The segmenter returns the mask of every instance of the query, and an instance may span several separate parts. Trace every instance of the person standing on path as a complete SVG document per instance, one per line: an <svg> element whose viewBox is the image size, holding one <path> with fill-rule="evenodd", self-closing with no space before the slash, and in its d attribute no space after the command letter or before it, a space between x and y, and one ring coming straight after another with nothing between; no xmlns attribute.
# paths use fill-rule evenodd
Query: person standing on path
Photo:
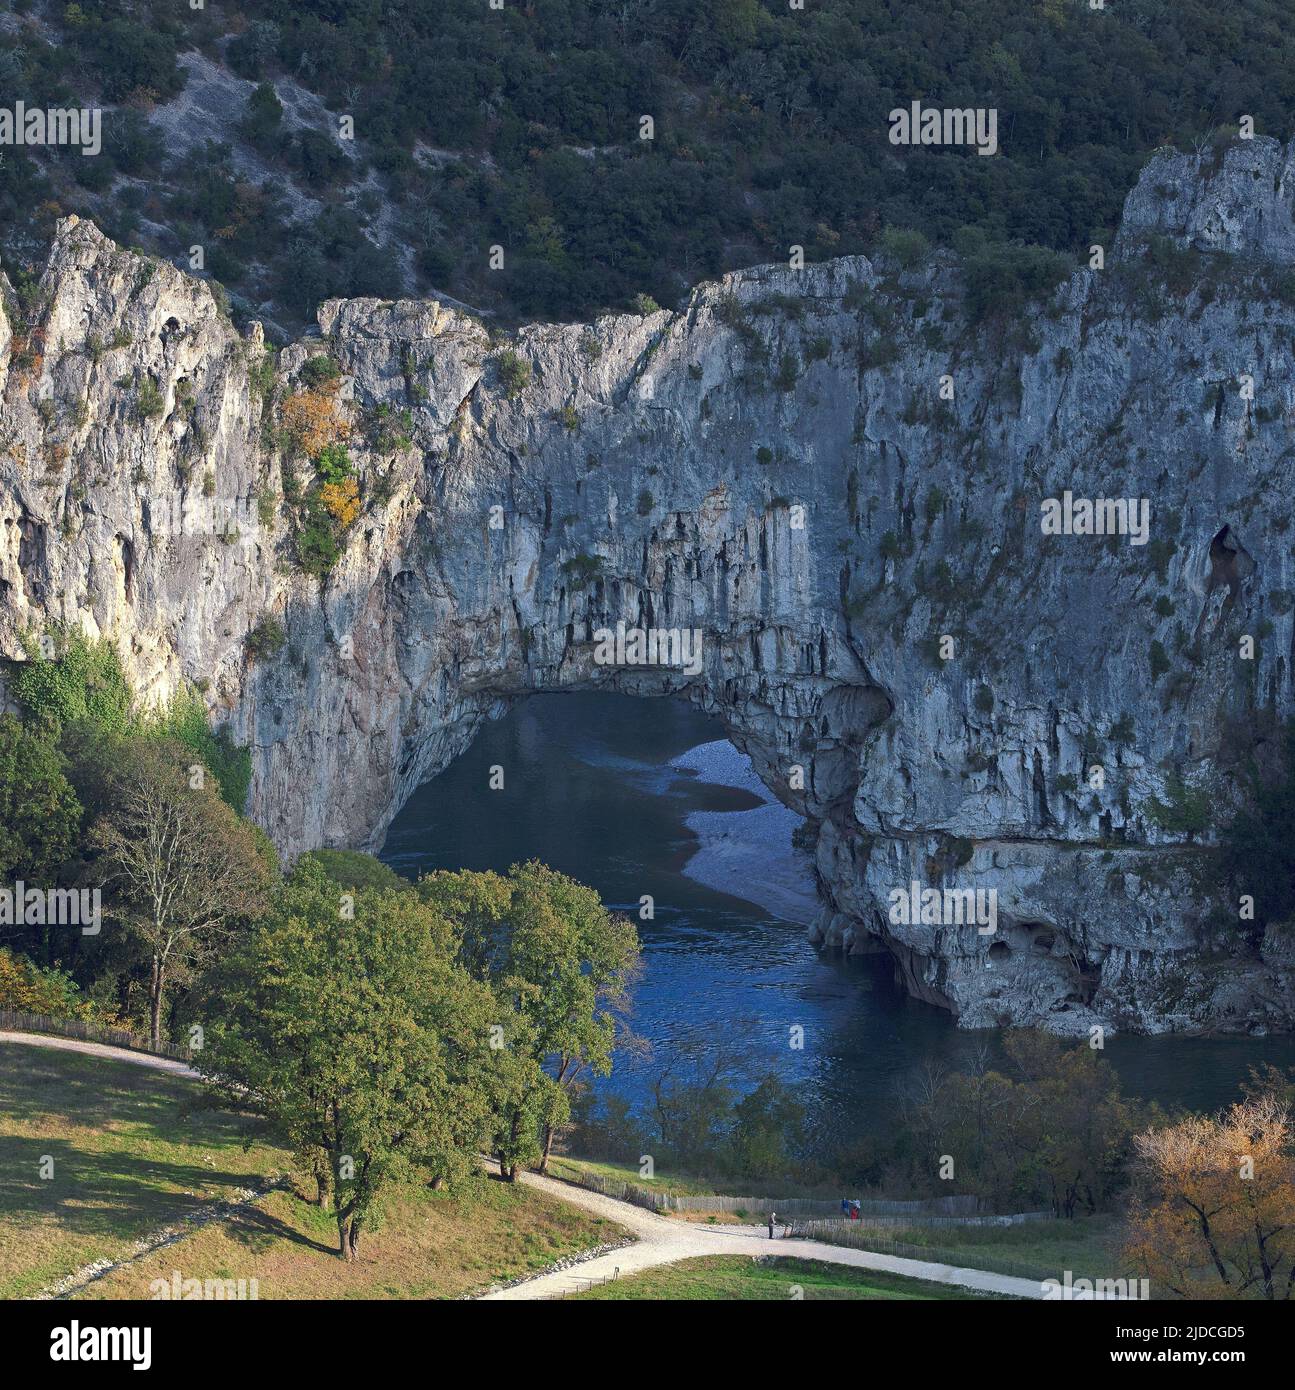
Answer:
<svg viewBox="0 0 1295 1390"><path fill-rule="evenodd" d="M776 1219L776 1213L771 1210L769 1217L769 1238L774 1240L774 1231Z"/></svg>

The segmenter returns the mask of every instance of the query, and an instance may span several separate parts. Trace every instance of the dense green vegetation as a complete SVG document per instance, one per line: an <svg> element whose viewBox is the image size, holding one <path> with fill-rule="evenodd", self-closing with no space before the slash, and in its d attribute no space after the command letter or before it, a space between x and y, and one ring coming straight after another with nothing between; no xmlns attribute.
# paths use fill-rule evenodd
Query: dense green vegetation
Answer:
<svg viewBox="0 0 1295 1390"><path fill-rule="evenodd" d="M569 1118L569 1091L581 1072L609 1073L625 989L639 958L634 925L607 912L593 891L536 863L514 867L507 875L434 873L416 885L355 887L352 859L302 863L278 892L272 907L205 978L191 1005L207 1033L196 1063L230 1098L254 1093L264 1126L317 1179L319 1201L335 1213L341 1255L350 1260L386 1186L421 1176L436 1187L458 1188L470 1174L483 1147L497 1155L505 1178L546 1159L556 1131Z"/></svg>
<svg viewBox="0 0 1295 1390"><path fill-rule="evenodd" d="M1286 924L1287 931L1295 915L1295 721L1290 721L1257 741L1239 768L1240 808L1222 829L1218 854L1222 921L1235 930L1237 906L1247 897L1253 899L1253 915L1242 919L1242 927L1260 935L1268 925Z"/></svg>
<svg viewBox="0 0 1295 1390"><path fill-rule="evenodd" d="M652 1154L656 1168L649 1183L688 1191L687 1175L706 1174L720 1190L735 1195L829 1195L871 1189L909 1196L942 1196L952 1192L977 1194L992 1211L1048 1210L1067 1220L1116 1208L1127 1186L1134 1133L1161 1118L1155 1109L1123 1096L1114 1069L1096 1050L1024 1029L1007 1035L1008 1067L930 1074L916 1079L898 1099L892 1125L836 1154L814 1147L804 1110L792 1091L774 1075L745 1092L714 1059L697 1078L665 1076L654 1082L650 1102L634 1108L615 1095L578 1106L570 1143L573 1153L635 1167L641 1154ZM949 1153L958 1156L952 1171L943 1160Z"/></svg>
<svg viewBox="0 0 1295 1390"><path fill-rule="evenodd" d="M64 6L14 0L18 12L47 18L55 41L22 24L0 37L5 89L35 105L101 95L109 102L102 158L9 151L0 170L0 217L6 262L32 258L58 211L92 213L124 243L153 240L159 253L186 263L191 245L205 247L205 270L250 304L271 297L284 320L308 315L326 295L396 293L407 251L414 289L437 287L509 316L580 316L647 296L671 305L689 283L735 265L785 258L796 244L812 259L873 249L887 228L942 244L969 227L984 238L971 276L986 294L1009 263L1008 300L1052 270L1040 247L1076 263L1092 240L1107 238L1147 152L1166 141L1184 146L1248 113L1259 132L1286 138L1295 126L1295 38L1282 0L1111 0L1099 11L1083 0L816 0L795 11L781 0L575 0L497 8L439 0L256 0L195 10L155 0L83 0ZM182 55L194 48L238 74L243 111L191 151L169 147L152 112L183 95ZM916 99L948 106L997 108L1001 154L984 159L965 149L890 145L887 113ZM318 129L285 112L289 82L320 94L330 113ZM342 116L354 118L354 140L338 139ZM234 148L265 171L241 172Z"/></svg>
<svg viewBox="0 0 1295 1390"><path fill-rule="evenodd" d="M161 711L139 711L112 643L63 630L29 640L29 660L12 670L10 685L24 717L0 716L0 870L37 890L68 888L103 897L94 926L45 913L7 923L0 959L0 1008L110 1024L147 1034L153 1046L183 1039L235 1108L254 1093L260 1130L296 1156L336 1221L340 1252L350 1259L391 1184L426 1182L459 1190L487 1147L511 1181L521 1167L545 1162L584 1077L609 1074L639 950L634 924L607 911L595 892L535 862L513 867L508 874L434 873L415 886L366 856L332 850L306 855L286 881L267 837L240 814L247 794L246 752L210 730L198 692L187 689Z"/></svg>
<svg viewBox="0 0 1295 1390"><path fill-rule="evenodd" d="M546 1159L582 1076L608 1074L639 952L634 926L606 910L595 892L535 862L515 867L507 874L434 874L414 886L366 856L332 850L306 855L286 881L267 837L240 814L248 790L246 752L210 729L198 692L186 688L163 710L139 710L113 644L61 630L29 638L27 660L11 669L9 684L23 717L0 716L0 873L39 891L63 887L103 896L92 930L47 913L7 921L0 961L0 1008L125 1027L160 1043L183 1039L233 1111L256 1095L249 1131L292 1156L317 1187L315 1203L336 1224L339 1252L350 1260L393 1201L407 1207L427 1184L460 1195L474 1182L480 1150L495 1152L505 1178Z"/></svg>
<svg viewBox="0 0 1295 1390"><path fill-rule="evenodd" d="M266 835L242 817L250 780L250 757L225 727L213 730L197 690L184 686L164 708L140 708L111 641L93 642L77 631L59 629L27 639L28 659L10 669L7 683L23 717L0 716L0 877L38 889L100 893L101 917L97 931L50 920L31 920L5 925L6 967L0 971L0 1007L83 1018L169 1038L174 987L191 984L226 934L258 912L279 866Z"/></svg>

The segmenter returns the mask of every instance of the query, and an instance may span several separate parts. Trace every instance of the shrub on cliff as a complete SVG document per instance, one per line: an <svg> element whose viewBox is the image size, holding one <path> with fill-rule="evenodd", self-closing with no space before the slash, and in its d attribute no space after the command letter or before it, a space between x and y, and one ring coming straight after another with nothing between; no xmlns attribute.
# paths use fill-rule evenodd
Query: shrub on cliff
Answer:
<svg viewBox="0 0 1295 1390"><path fill-rule="evenodd" d="M349 431L337 404L331 396L313 388L295 393L284 400L280 409L280 424L279 443L286 453L318 458L324 450L345 439Z"/></svg>
<svg viewBox="0 0 1295 1390"><path fill-rule="evenodd" d="M296 562L303 572L316 578L322 578L329 573L339 557L341 549L333 522L317 490L307 498L305 518L295 536L294 543Z"/></svg>
<svg viewBox="0 0 1295 1390"><path fill-rule="evenodd" d="M149 377L145 377L141 382L137 391L135 402L135 411L140 419L148 419L160 415L164 406L163 396L157 384Z"/></svg>
<svg viewBox="0 0 1295 1390"><path fill-rule="evenodd" d="M1148 819L1156 826L1170 833L1184 835L1189 842L1209 828L1212 799L1206 789L1188 784L1179 770L1173 768L1166 777L1166 799L1162 801L1156 797L1150 798L1145 809Z"/></svg>
<svg viewBox="0 0 1295 1390"><path fill-rule="evenodd" d="M266 615L262 617L248 633L245 639L245 649L253 660L269 659L277 655L286 644L287 638L285 630L276 617Z"/></svg>
<svg viewBox="0 0 1295 1390"><path fill-rule="evenodd" d="M882 253L897 264L901 269L911 269L921 264L930 254L930 245L926 237L918 230L909 228L887 227L879 237L879 248Z"/></svg>
<svg viewBox="0 0 1295 1390"><path fill-rule="evenodd" d="M974 323L992 317L1014 315L1028 302L1047 296L1074 268L1072 260L1065 255L1037 245L988 241L981 233L960 238L959 249L964 253L963 268L966 313Z"/></svg>
<svg viewBox="0 0 1295 1390"><path fill-rule="evenodd" d="M39 639L30 633L24 642L28 660L17 668L9 684L26 720L39 724L59 725L86 718L104 732L122 733L130 726L133 696L114 643L105 639L93 641L73 629L56 627Z"/></svg>
<svg viewBox="0 0 1295 1390"><path fill-rule="evenodd" d="M320 489L320 500L328 514L344 529L349 528L359 515L361 508L358 485L354 478L348 478L338 483L324 483Z"/></svg>
<svg viewBox="0 0 1295 1390"><path fill-rule="evenodd" d="M337 363L325 353L306 359L300 370L300 376L304 384L312 390L327 391L335 388L340 380L341 372Z"/></svg>
<svg viewBox="0 0 1295 1390"><path fill-rule="evenodd" d="M511 350L506 350L497 355L496 362L499 381L508 399L513 400L529 385L532 373L531 365Z"/></svg>

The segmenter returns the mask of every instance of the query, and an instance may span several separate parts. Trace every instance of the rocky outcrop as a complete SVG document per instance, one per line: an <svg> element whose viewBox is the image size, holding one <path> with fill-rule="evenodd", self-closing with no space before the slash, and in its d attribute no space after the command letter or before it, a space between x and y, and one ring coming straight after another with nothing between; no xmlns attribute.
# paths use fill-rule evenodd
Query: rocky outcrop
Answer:
<svg viewBox="0 0 1295 1390"><path fill-rule="evenodd" d="M719 715L775 794L819 826L816 866L827 905L815 936L845 950L889 949L908 988L974 1026L1033 1022L1057 1029L1288 1028L1293 1015L1295 968L1284 931L1258 944L1206 912L1198 837L1163 828L1173 772L1225 799L1225 741L1266 707L1288 712L1295 627L1290 448L1295 402L1291 151L1258 139L1190 157L1166 152L1151 161L1103 267L1076 272L1045 305L969 325L960 270L946 256L903 273L856 257L798 270L764 266L698 288L680 311L526 328L506 344L469 316L436 302L329 302L320 312L320 335L286 348L269 385L258 330L240 336L201 281L116 247L86 222L64 222L38 292L8 293L0 340L0 655L23 660L22 633L69 621L117 642L142 696L162 700L187 678L255 755L250 811L289 855L318 844L376 847L406 796L464 749L482 723L531 691L598 687L687 698ZM308 467L284 449L282 403L321 353L341 366L335 406L362 481L364 508L324 581L300 572L283 497ZM1043 534L1040 504L1064 497L1147 499L1147 537ZM596 634L616 627L701 630L700 669L599 664ZM996 893L995 931L958 921L892 922L891 891L911 884ZM284 650L252 659L246 639L268 617L283 624Z"/></svg>

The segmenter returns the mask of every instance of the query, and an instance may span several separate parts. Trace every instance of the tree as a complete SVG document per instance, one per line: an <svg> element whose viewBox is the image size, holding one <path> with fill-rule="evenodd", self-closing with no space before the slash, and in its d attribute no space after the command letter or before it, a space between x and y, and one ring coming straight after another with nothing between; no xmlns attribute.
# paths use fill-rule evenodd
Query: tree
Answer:
<svg viewBox="0 0 1295 1390"><path fill-rule="evenodd" d="M136 92L146 92L155 100L167 100L184 86L185 74L176 64L176 46L174 38L156 28L120 17L103 22L93 22L80 27L79 38L90 67L102 77L104 96L115 103Z"/></svg>
<svg viewBox="0 0 1295 1390"><path fill-rule="evenodd" d="M135 739L123 741L115 750L117 766L111 774L111 806L92 831L91 842L101 853L105 884L115 889L115 910L143 944L149 961L150 1039L155 1046L160 1042L164 997L169 985L188 978L241 923L263 912L271 874L256 834L224 803L205 769L189 770L191 751L169 740Z"/></svg>
<svg viewBox="0 0 1295 1390"><path fill-rule="evenodd" d="M158 737L172 739L190 748L215 776L224 799L235 812L243 815L250 787L252 768L249 748L235 743L228 725L223 725L217 730L212 729L203 700L195 687L186 684L177 690L168 704L144 719L142 731Z"/></svg>
<svg viewBox="0 0 1295 1390"><path fill-rule="evenodd" d="M1192 1115L1174 1124L1140 1133L1135 1140L1138 1160L1136 1197L1126 1252L1156 1285L1182 1298L1259 1298L1289 1301L1295 1291L1295 1162L1289 1113L1275 1094L1265 1093L1235 1104L1216 1116Z"/></svg>
<svg viewBox="0 0 1295 1390"><path fill-rule="evenodd" d="M1219 853L1219 878L1229 886L1229 901L1234 904L1241 895L1253 896L1257 928L1295 917L1295 721L1288 721L1277 736L1258 746L1250 757L1240 790L1240 806L1232 820L1221 831Z"/></svg>
<svg viewBox="0 0 1295 1390"><path fill-rule="evenodd" d="M558 1127L569 1115L569 1092L585 1069L595 1075L610 1075L618 1018L641 960L636 929L631 921L608 912L595 891L535 861L509 869L510 895L507 942L499 990L532 1024L536 1061L546 1064L558 1095L540 1106L544 1112L540 1171L545 1171Z"/></svg>
<svg viewBox="0 0 1295 1390"><path fill-rule="evenodd" d="M380 889L342 890L316 863L298 866L270 913L223 965L206 988L216 1016L198 1065L229 1096L253 1096L270 1130L312 1169L335 1213L341 1258L352 1260L384 1184L421 1172L438 1184L462 1175L492 1128L493 1101L511 1065L506 1050L490 1046L500 1010L488 986L473 979L455 960L453 926L411 892Z"/></svg>
<svg viewBox="0 0 1295 1390"><path fill-rule="evenodd" d="M1023 1077L1024 1103L1019 1111L1018 1146L1025 1159L1024 1170L1035 1175L1057 1215L1072 1219L1081 1208L1090 1214L1103 1207L1122 1182L1137 1116L1133 1106L1122 1098L1117 1073L1087 1045L1075 1046L1048 1034L1024 1030L1009 1034L1005 1041L1006 1050Z"/></svg>
<svg viewBox="0 0 1295 1390"><path fill-rule="evenodd" d="M420 878L416 890L423 901L433 906L454 926L458 958L476 978L489 981L502 967L503 924L511 896L508 880L493 871L477 872L464 870L459 872L437 871Z"/></svg>
<svg viewBox="0 0 1295 1390"><path fill-rule="evenodd" d="M962 266L966 288L965 306L969 318L976 323L992 315L1009 316L1018 312L1027 301L1048 295L1070 271L1072 265L1066 256L1041 246L988 242L983 239L973 249L969 246Z"/></svg>
<svg viewBox="0 0 1295 1390"><path fill-rule="evenodd" d="M730 1059L727 1047L718 1046L708 1056L696 1058L691 1079L673 1075L668 1069L657 1076L652 1084L652 1101L647 1117L652 1131L653 1152L670 1156L684 1171L705 1172L718 1165L730 1139L734 1101L737 1093L730 1077Z"/></svg>
<svg viewBox="0 0 1295 1390"><path fill-rule="evenodd" d="M23 878L30 886L53 884L63 863L72 855L78 840L82 807L64 774L64 758L52 744L28 731L11 715L0 716L0 879ZM52 943L49 925L37 929L45 965L52 964Z"/></svg>
<svg viewBox="0 0 1295 1390"><path fill-rule="evenodd" d="M771 1074L761 1079L757 1086L733 1106L734 1122L731 1145L734 1170L744 1176L762 1180L775 1179L788 1176L805 1129L806 1111L793 1092L778 1076Z"/></svg>
<svg viewBox="0 0 1295 1390"><path fill-rule="evenodd" d="M283 108L271 83L262 82L255 87L248 98L246 114L241 128L251 143L263 151L269 151L281 131Z"/></svg>
<svg viewBox="0 0 1295 1390"><path fill-rule="evenodd" d="M321 849L308 852L300 857L298 863L314 863L334 882L344 888L377 888L408 892L414 886L388 866L371 855L357 851L329 849Z"/></svg>
<svg viewBox="0 0 1295 1390"><path fill-rule="evenodd" d="M570 1117L570 1094L583 1074L606 1075L611 1072L613 1047L627 1036L617 1022L640 961L637 931L631 922L608 912L595 891L535 861L511 867L507 878L491 873L436 873L421 880L417 890L424 900L437 905L454 925L461 959L477 978L490 982L510 1019L510 1051L526 1050L530 1062L514 1078L522 1089L505 1108L497 1152L508 1177L537 1157L544 1172L559 1127ZM538 1149L531 1142L534 1134L541 1136Z"/></svg>
<svg viewBox="0 0 1295 1390"><path fill-rule="evenodd" d="M1023 1030L1007 1034L1004 1045L1017 1075L1012 1077L990 1067L984 1057L966 1073L929 1072L906 1100L904 1130L911 1138L912 1177L931 1187L942 1155L954 1155L960 1190L975 1192L1001 1208L1046 1200L1057 1215L1072 1218L1081 1210L1093 1212L1107 1206L1122 1184L1133 1132L1140 1120L1135 1106L1121 1096L1115 1070L1088 1046L1070 1044L1046 1034Z"/></svg>
<svg viewBox="0 0 1295 1390"><path fill-rule="evenodd" d="M0 881L21 878L31 887L51 887L58 879L65 862L73 856L81 829L82 806L65 775L65 760L54 744L24 728L10 713L0 718ZM42 926L14 927L18 947L39 956L47 967L54 964L54 923L46 922Z"/></svg>

